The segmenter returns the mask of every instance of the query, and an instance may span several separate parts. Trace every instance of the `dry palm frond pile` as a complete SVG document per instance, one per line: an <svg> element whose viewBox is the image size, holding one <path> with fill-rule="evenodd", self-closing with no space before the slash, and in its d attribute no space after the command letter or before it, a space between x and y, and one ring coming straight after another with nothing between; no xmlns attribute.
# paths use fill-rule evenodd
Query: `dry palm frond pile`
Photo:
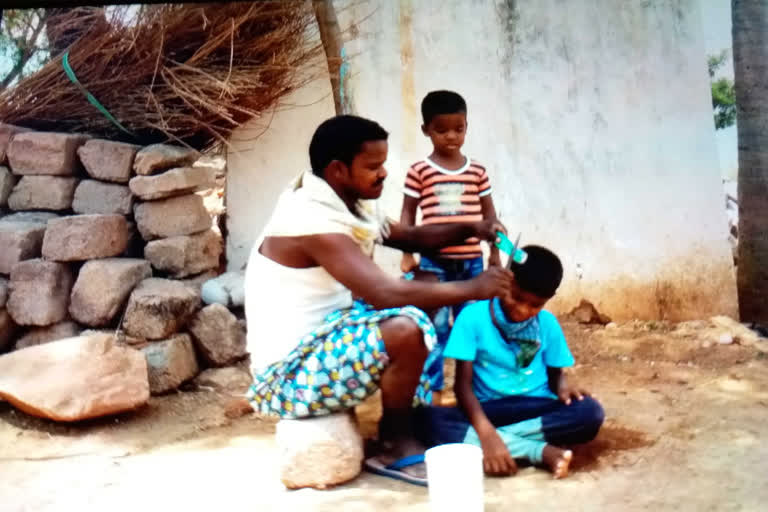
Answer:
<svg viewBox="0 0 768 512"><path fill-rule="evenodd" d="M58 20L56 29L77 37L68 47L68 62L82 88L72 83L65 73L61 53L36 72L0 94L0 121L37 129L88 133L96 136L144 144L173 140L200 149L224 142L236 127L276 106L280 98L314 77L312 62L323 51L311 33L315 26L311 3L300 0L264 0L256 2L205 4L145 5L137 9L113 8L108 13L102 8L81 8ZM86 99L86 90L115 118L114 123Z"/></svg>

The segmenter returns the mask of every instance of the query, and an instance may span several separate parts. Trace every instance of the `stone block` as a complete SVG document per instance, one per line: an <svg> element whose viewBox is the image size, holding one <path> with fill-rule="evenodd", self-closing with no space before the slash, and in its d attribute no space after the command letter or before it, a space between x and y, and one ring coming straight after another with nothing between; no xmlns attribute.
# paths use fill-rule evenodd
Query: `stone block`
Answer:
<svg viewBox="0 0 768 512"><path fill-rule="evenodd" d="M172 277L179 278L197 274L218 267L223 247L221 236L212 229L199 234L167 238L149 242L146 246L144 252L144 257L149 260L154 268L169 273Z"/></svg>
<svg viewBox="0 0 768 512"><path fill-rule="evenodd" d="M10 274L13 266L22 261L40 257L43 239L46 228L45 224L21 222L4 221L0 223L0 268L0 274Z"/></svg>
<svg viewBox="0 0 768 512"><path fill-rule="evenodd" d="M126 183L130 180L135 156L140 146L123 143L97 139L88 141L78 149L77 153L88 175L98 180L119 183Z"/></svg>
<svg viewBox="0 0 768 512"><path fill-rule="evenodd" d="M203 199L195 193L161 200L142 203L137 205L134 210L135 216L139 231L146 241L162 238L198 233L210 229L212 225L212 220L203 203Z"/></svg>
<svg viewBox="0 0 768 512"><path fill-rule="evenodd" d="M176 389L183 383L195 377L199 373L199 368L191 340L188 334L178 334L167 340L151 343L140 350L145 354L148 370L150 391L152 395L165 393Z"/></svg>
<svg viewBox="0 0 768 512"><path fill-rule="evenodd" d="M354 418L351 413L340 413L327 416L297 420L280 420L276 428L276 443L279 454L279 472L281 481L289 489L306 488L323 489L344 483L358 476L362 470L363 452L363 441Z"/></svg>
<svg viewBox="0 0 768 512"><path fill-rule="evenodd" d="M156 340L163 339L182 329L200 305L200 297L194 290L180 282L166 279L150 278L143 281L134 289L129 298L122 326L128 335L149 340Z"/></svg>
<svg viewBox="0 0 768 512"><path fill-rule="evenodd" d="M219 304L214 304L205 307L196 314L192 319L189 326L189 331L192 335L197 347L207 363L213 366L224 366L230 364L246 355L246 333L241 327L236 317L225 307Z"/></svg>
<svg viewBox="0 0 768 512"><path fill-rule="evenodd" d="M11 347L15 335L17 331L17 326L10 315L5 308L0 308L0 355Z"/></svg>
<svg viewBox="0 0 768 512"><path fill-rule="evenodd" d="M201 289L203 284L208 281L214 278L218 275L215 270L211 270L185 279L180 279L179 281L190 287L194 290L199 294L201 293Z"/></svg>
<svg viewBox="0 0 768 512"><path fill-rule="evenodd" d="M214 368L208 369L199 374L195 380L195 383L198 388L207 388L226 393L240 396L244 395L253 381L251 376L248 371L238 367L225 367L223 368Z"/></svg>
<svg viewBox="0 0 768 512"><path fill-rule="evenodd" d="M42 176L23 176L14 187L8 199L8 207L13 210L51 210L56 211L67 210L71 208L78 179L70 177Z"/></svg>
<svg viewBox="0 0 768 512"><path fill-rule="evenodd" d="M7 155L10 166L14 174L23 175L73 176L79 171L80 167L76 152L79 147L88 139L84 135L46 132L23 132L14 135L8 147Z"/></svg>
<svg viewBox="0 0 768 512"><path fill-rule="evenodd" d="M26 211L22 212L17 212L0 218L0 223L18 223L35 224L46 227L49 220L60 218L59 214L51 212L39 211Z"/></svg>
<svg viewBox="0 0 768 512"><path fill-rule="evenodd" d="M187 194L215 187L216 171L213 167L184 167L172 169L161 174L150 176L136 176L131 179L129 185L131 192L143 200L155 200Z"/></svg>
<svg viewBox="0 0 768 512"><path fill-rule="evenodd" d="M17 182L17 177L13 175L7 167L0 166L0 207L4 207L8 204L7 201L13 189Z"/></svg>
<svg viewBox="0 0 768 512"><path fill-rule="evenodd" d="M94 180L84 180L80 182L75 191L72 206L73 212L81 214L111 214L132 215L133 198L129 188L123 185L105 183Z"/></svg>
<svg viewBox="0 0 768 512"><path fill-rule="evenodd" d="M94 335L77 337L25 348L0 357L0 397L27 414L51 419L55 421L72 422L134 410L147 402L150 397L146 358L140 351L115 343L113 335Z"/></svg>
<svg viewBox="0 0 768 512"><path fill-rule="evenodd" d="M13 136L16 134L30 131L29 129L3 123L0 123L0 164L5 164L7 159L7 150Z"/></svg>
<svg viewBox="0 0 768 512"><path fill-rule="evenodd" d="M10 286L10 294L6 306L13 319L17 324L27 326L47 326L64 320L67 315L67 311L73 280L71 269L65 264L37 259L33 259L17 263L11 271Z"/></svg>
<svg viewBox="0 0 768 512"><path fill-rule="evenodd" d="M134 170L136 174L144 176L158 173L176 167L188 166L195 162L200 156L197 151L183 147L164 144L153 144L138 151L135 157L134 164Z"/></svg>
<svg viewBox="0 0 768 512"><path fill-rule="evenodd" d="M132 290L142 281L151 276L151 265L143 259L115 258L87 261L82 267L72 290L69 311L72 318L85 325L93 327L105 326L109 325L125 304Z"/></svg>
<svg viewBox="0 0 768 512"><path fill-rule="evenodd" d="M128 227L125 217L115 214L108 215L79 215L63 217L49 221L43 241L42 250L42 255L47 259L55 261L84 261L89 259L106 258L116 256L124 252L127 248L129 236Z"/></svg>
<svg viewBox="0 0 768 512"><path fill-rule="evenodd" d="M81 330L79 325L71 321L65 321L48 326L32 328L23 335L16 341L14 349L18 350L32 346L39 345L78 336Z"/></svg>

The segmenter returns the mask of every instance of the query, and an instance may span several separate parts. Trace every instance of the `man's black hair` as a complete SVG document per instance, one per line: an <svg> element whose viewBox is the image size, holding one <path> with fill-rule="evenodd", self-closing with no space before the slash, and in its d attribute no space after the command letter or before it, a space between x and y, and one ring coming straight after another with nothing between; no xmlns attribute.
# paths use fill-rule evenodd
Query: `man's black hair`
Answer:
<svg viewBox="0 0 768 512"><path fill-rule="evenodd" d="M421 105L421 110L424 126L428 125L435 116L445 114L467 113L467 106L465 100L457 92L443 90L429 92L424 98Z"/></svg>
<svg viewBox="0 0 768 512"><path fill-rule="evenodd" d="M543 247L530 245L522 248L528 256L525 262L521 264L513 262L511 268L515 276L515 281L521 289L542 298L550 298L554 296L562 280L563 274L563 269L560 259L551 251Z"/></svg>
<svg viewBox="0 0 768 512"><path fill-rule="evenodd" d="M363 143L371 141L387 140L388 132L377 123L361 117L350 115L341 115L329 119L320 124L313 135L309 148L309 155L312 170L315 175L322 177L325 169L332 161L337 160L350 165L356 155L360 153Z"/></svg>

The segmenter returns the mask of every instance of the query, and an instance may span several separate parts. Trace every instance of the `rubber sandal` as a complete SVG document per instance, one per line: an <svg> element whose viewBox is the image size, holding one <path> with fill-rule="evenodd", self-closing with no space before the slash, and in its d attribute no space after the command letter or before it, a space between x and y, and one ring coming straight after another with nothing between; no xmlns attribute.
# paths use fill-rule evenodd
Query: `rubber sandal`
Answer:
<svg viewBox="0 0 768 512"><path fill-rule="evenodd" d="M413 455L402 458L386 466L374 457L365 460L364 465L365 469L372 473L406 482L412 484L426 487L429 484L426 478L416 477L402 471L402 469L424 462L425 459L423 454Z"/></svg>

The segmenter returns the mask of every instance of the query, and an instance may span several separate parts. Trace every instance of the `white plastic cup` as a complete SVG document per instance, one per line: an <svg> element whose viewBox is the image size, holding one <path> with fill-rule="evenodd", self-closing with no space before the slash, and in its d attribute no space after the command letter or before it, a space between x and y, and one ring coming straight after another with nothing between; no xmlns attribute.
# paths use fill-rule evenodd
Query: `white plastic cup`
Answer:
<svg viewBox="0 0 768 512"><path fill-rule="evenodd" d="M484 491L483 484L484 474L482 460L482 450L477 446L459 443L441 445L428 449L425 453L425 459L427 472L429 497L432 512L449 512L455 510L459 510L463 512L484 512Z"/></svg>

